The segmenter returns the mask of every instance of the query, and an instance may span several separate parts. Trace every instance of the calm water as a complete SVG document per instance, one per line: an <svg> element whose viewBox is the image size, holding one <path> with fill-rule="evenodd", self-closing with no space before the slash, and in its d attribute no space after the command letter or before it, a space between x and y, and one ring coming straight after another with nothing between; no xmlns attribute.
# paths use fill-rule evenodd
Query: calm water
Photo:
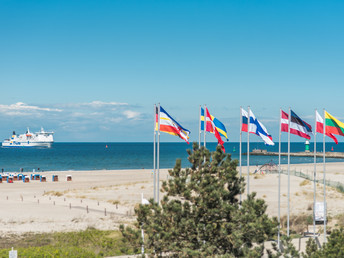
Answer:
<svg viewBox="0 0 344 258"><path fill-rule="evenodd" d="M26 171L32 171L32 169L38 169L46 171L79 170L122 169L149 169L153 168L153 143L54 143L52 147L48 149L30 148L0 148L0 167L7 171L19 171L21 167ZM189 166L186 149L193 148L182 141L181 143L160 143L160 168L169 168L173 167L177 158L182 159L182 167ZM250 156L250 165L261 165L271 161L278 163L278 156L264 157L266 156ZM234 159L239 159L239 143L225 143L226 152L231 154ZM278 152L278 144L275 146L266 146L262 143L250 143L250 150L257 148ZM335 152L344 152L344 143L334 144L327 142L326 151L330 151L333 146ZM313 162L313 157L291 157L291 163L302 163ZM291 152L304 151L304 143L291 143ZM214 151L217 143L208 143L206 147ZM344 162L344 159L326 159L326 162ZM282 152L287 152L287 143L282 143ZM246 166L246 156L242 156L242 164ZM243 152L247 151L247 144L243 143ZM317 149L322 151L322 144L318 143ZM282 157L282 163L287 163L287 157ZM321 157L318 162L322 162ZM311 143L311 152L313 147Z"/></svg>

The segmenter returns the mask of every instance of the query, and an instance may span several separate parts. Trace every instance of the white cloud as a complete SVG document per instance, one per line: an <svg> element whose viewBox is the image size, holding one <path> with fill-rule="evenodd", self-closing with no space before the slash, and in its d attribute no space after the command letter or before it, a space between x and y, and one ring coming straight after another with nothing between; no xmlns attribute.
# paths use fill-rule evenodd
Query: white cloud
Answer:
<svg viewBox="0 0 344 258"><path fill-rule="evenodd" d="M127 117L125 118L132 119L138 119L140 115L140 113L138 112L133 111L129 110L124 111L123 114Z"/></svg>
<svg viewBox="0 0 344 258"><path fill-rule="evenodd" d="M41 125L55 131L60 138L59 140L70 139L74 138L78 140L83 139L88 140L87 135L99 136L99 139L110 132L120 132L125 126L141 123L147 115L137 111L139 107L126 103L96 101L92 101L88 103L61 103L57 104L51 103L49 105L31 104L20 102L8 105L0 104L0 118L7 121L6 125L0 125L0 131L3 127L7 130L14 128L25 128L29 126L34 128L34 126ZM114 137L113 135L109 135L108 138Z"/></svg>
<svg viewBox="0 0 344 258"><path fill-rule="evenodd" d="M93 101L89 103L84 104L87 105L94 107L98 107L111 106L126 106L129 104L127 103L110 102L107 102L97 101Z"/></svg>
<svg viewBox="0 0 344 258"><path fill-rule="evenodd" d="M51 108L47 108L36 106L26 104L22 102L17 102L17 103L9 105L1 105L0 103L0 112L4 114L5 115L15 116L26 115L24 116L32 114L31 112L38 113L41 111L50 112L62 112L62 110L61 109Z"/></svg>
<svg viewBox="0 0 344 258"><path fill-rule="evenodd" d="M123 121L123 118L119 117L115 117L117 118L109 118L108 121L114 123L119 123Z"/></svg>
<svg viewBox="0 0 344 258"><path fill-rule="evenodd" d="M61 105L63 106L71 108L79 108L83 107L98 108L107 108L105 107L112 108L117 107L128 106L128 103L112 102L94 101L86 103L75 103L65 104Z"/></svg>

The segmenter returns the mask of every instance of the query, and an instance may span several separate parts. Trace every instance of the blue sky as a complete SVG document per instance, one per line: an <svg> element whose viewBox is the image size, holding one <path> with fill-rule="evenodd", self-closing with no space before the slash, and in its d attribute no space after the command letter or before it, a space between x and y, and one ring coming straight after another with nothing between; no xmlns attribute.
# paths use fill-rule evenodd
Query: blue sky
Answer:
<svg viewBox="0 0 344 258"><path fill-rule="evenodd" d="M275 141L278 141L279 108L286 110L291 107L301 118L314 125L314 108L325 109L339 119L344 120L344 106L342 102L344 94L344 33L343 1L136 1L103 1L74 0L48 1L24 1L2 0L0 4L0 122L0 138L7 138L14 129L19 133L24 132L28 126L34 131L42 127L55 131L55 141L137 141L150 142L153 137L153 105L160 102L167 112L191 132L191 141L198 141L198 109L200 104L207 104L210 112L225 124L231 141L239 141L239 109L249 105L257 117L268 129ZM161 141L181 141L176 137L165 134L161 136ZM295 136L292 140L300 140Z"/></svg>

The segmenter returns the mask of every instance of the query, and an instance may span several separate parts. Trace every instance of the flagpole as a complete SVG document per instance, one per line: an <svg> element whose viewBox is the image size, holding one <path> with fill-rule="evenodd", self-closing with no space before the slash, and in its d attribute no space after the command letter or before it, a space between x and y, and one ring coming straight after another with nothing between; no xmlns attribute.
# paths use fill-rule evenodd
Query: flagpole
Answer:
<svg viewBox="0 0 344 258"><path fill-rule="evenodd" d="M141 231L142 243L141 250L141 254L144 255L144 237L143 222L141 225ZM143 193L141 193L141 204L143 204Z"/></svg>
<svg viewBox="0 0 344 258"><path fill-rule="evenodd" d="M199 147L200 149L201 141L201 104L199 107Z"/></svg>
<svg viewBox="0 0 344 258"><path fill-rule="evenodd" d="M159 204L160 201L159 196L159 176L160 170L159 172L160 166L160 103L158 103L158 134L157 139L158 137L157 146L157 188L156 186L157 194L157 203Z"/></svg>
<svg viewBox="0 0 344 258"><path fill-rule="evenodd" d="M242 107L240 107L240 126L239 131L240 129L239 147L239 175L241 180L242 176ZM241 205L242 198L241 191L240 194L240 203Z"/></svg>
<svg viewBox="0 0 344 258"><path fill-rule="evenodd" d="M288 194L287 192L288 196L287 200L288 202L287 221L287 236L289 237L290 230L289 226L290 218L290 128L291 114L291 110L289 106L288 128Z"/></svg>
<svg viewBox="0 0 344 258"><path fill-rule="evenodd" d="M325 109L323 110L324 114L324 118L323 131L323 180L324 198L324 243L326 243L326 230L327 212L326 195L326 171L325 146L326 125Z"/></svg>
<svg viewBox="0 0 344 258"><path fill-rule="evenodd" d="M250 106L248 106L248 124L247 141L247 194L248 196L250 191L249 186L249 174L250 162L249 158L250 152L249 144L250 128Z"/></svg>
<svg viewBox="0 0 344 258"><path fill-rule="evenodd" d="M314 173L313 177L314 185L314 193L313 210L313 237L315 238L316 227L315 220L315 213L316 195L316 165L317 161L316 152L316 139L317 129L316 131L317 125L317 111L315 108L315 118L314 135Z"/></svg>
<svg viewBox="0 0 344 258"><path fill-rule="evenodd" d="M157 124L156 126L157 118L157 111L156 104L154 104L154 144L153 151L154 155L153 160L153 174L154 180L153 178L154 188L154 202L156 202L156 130Z"/></svg>
<svg viewBox="0 0 344 258"><path fill-rule="evenodd" d="M278 247L280 250L280 194L281 176L281 141L281 123L282 111L280 108L280 118L279 135L279 157L278 176Z"/></svg>

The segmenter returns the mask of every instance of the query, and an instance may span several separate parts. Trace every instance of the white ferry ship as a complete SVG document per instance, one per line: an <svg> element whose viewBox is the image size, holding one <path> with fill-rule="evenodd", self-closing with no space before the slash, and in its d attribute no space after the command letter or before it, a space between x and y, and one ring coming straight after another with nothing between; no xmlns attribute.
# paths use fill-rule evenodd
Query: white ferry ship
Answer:
<svg viewBox="0 0 344 258"><path fill-rule="evenodd" d="M42 128L41 127L41 131L35 133L31 133L29 129L30 128L28 128L26 133L24 134L16 135L15 131L13 131L13 133L10 139L7 139L2 142L2 147L45 147L50 148L53 142L54 142L53 137L54 132L47 132Z"/></svg>

